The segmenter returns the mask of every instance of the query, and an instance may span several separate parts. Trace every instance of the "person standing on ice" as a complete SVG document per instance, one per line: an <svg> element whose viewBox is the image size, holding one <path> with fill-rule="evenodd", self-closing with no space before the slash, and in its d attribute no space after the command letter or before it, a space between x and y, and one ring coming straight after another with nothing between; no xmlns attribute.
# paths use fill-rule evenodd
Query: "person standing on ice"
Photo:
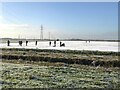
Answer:
<svg viewBox="0 0 120 90"><path fill-rule="evenodd" d="M20 42L19 40L19 44L21 47L23 42L21 40Z"/></svg>
<svg viewBox="0 0 120 90"><path fill-rule="evenodd" d="M10 46L10 41L8 39L7 44L7 46Z"/></svg>
<svg viewBox="0 0 120 90"><path fill-rule="evenodd" d="M21 45L22 47L22 43L23 43L21 40Z"/></svg>
<svg viewBox="0 0 120 90"><path fill-rule="evenodd" d="M28 42L27 40L26 43L26 47L28 43Z"/></svg>
<svg viewBox="0 0 120 90"><path fill-rule="evenodd" d="M60 46L61 48L62 43L60 40Z"/></svg>
<svg viewBox="0 0 120 90"><path fill-rule="evenodd" d="M37 40L35 43L36 47L37 45Z"/></svg>
<svg viewBox="0 0 120 90"><path fill-rule="evenodd" d="M54 42L54 47L56 47L56 39Z"/></svg>
<svg viewBox="0 0 120 90"><path fill-rule="evenodd" d="M51 46L51 40L49 43L49 46Z"/></svg>

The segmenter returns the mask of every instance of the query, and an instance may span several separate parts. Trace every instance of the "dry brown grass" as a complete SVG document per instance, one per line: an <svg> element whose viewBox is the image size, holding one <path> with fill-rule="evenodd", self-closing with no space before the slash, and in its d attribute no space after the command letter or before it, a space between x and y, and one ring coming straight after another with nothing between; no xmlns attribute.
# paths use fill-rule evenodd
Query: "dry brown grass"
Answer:
<svg viewBox="0 0 120 90"><path fill-rule="evenodd" d="M95 62L94 66L98 66L115 67L120 67L120 63L119 59L118 54L117 52L100 52L96 51L96 54L94 50L93 52L91 51L69 51L71 50L67 51L53 50L37 50L27 49L29 50L23 49L3 49L2 52L2 58L8 60L20 60L18 59L25 61L37 62L42 61L55 63L58 62L72 64L76 64L89 65L93 65L92 62L95 61Z"/></svg>

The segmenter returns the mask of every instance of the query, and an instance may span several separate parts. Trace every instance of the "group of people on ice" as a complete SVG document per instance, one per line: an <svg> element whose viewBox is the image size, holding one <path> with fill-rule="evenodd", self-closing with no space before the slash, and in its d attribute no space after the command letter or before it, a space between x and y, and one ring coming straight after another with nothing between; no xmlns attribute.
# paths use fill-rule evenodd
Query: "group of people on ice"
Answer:
<svg viewBox="0 0 120 90"><path fill-rule="evenodd" d="M60 40L60 47L65 47L65 43L62 43ZM54 42L53 40L53 45L54 43L53 47L56 47L56 42L59 40L55 40ZM21 45L22 47L23 41L20 40L19 43L20 47ZM7 41L7 46L10 46L10 40ZM52 41L49 41L49 46L52 46ZM35 41L35 46L37 46L37 42L39 41ZM28 44L28 41L25 41L27 47Z"/></svg>
<svg viewBox="0 0 120 90"><path fill-rule="evenodd" d="M24 41L19 41L19 45L22 46L23 42ZM7 41L7 46L10 46L10 40ZM27 47L28 44L28 41L25 42ZM37 46L37 41L35 41L35 45Z"/></svg>
<svg viewBox="0 0 120 90"><path fill-rule="evenodd" d="M65 47L65 43L62 43L60 40L60 47ZM53 47L56 47L56 43L57 41L55 39ZM51 46L52 42L53 41L49 41L49 46Z"/></svg>

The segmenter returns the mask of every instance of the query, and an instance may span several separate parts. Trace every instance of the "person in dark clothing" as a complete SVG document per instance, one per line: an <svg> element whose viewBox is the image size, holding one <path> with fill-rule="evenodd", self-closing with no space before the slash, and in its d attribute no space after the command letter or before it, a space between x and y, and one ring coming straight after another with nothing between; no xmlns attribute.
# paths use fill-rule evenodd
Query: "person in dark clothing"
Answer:
<svg viewBox="0 0 120 90"><path fill-rule="evenodd" d="M26 47L28 43L28 42L27 40L26 43Z"/></svg>
<svg viewBox="0 0 120 90"><path fill-rule="evenodd" d="M35 43L36 47L37 45L37 40Z"/></svg>
<svg viewBox="0 0 120 90"><path fill-rule="evenodd" d="M22 41L19 41L19 45L22 46Z"/></svg>
<svg viewBox="0 0 120 90"><path fill-rule="evenodd" d="M60 47L65 47L65 43L62 43L60 40Z"/></svg>
<svg viewBox="0 0 120 90"><path fill-rule="evenodd" d="M60 46L61 48L62 43L60 40Z"/></svg>
<svg viewBox="0 0 120 90"><path fill-rule="evenodd" d="M49 43L49 46L51 46L51 40Z"/></svg>
<svg viewBox="0 0 120 90"><path fill-rule="evenodd" d="M62 46L65 47L65 43L63 43Z"/></svg>
<svg viewBox="0 0 120 90"><path fill-rule="evenodd" d="M56 47L56 41L54 41L54 47Z"/></svg>
<svg viewBox="0 0 120 90"><path fill-rule="evenodd" d="M10 46L10 41L8 39L7 44L7 46Z"/></svg>
<svg viewBox="0 0 120 90"><path fill-rule="evenodd" d="M22 47L22 43L23 43L21 40L21 45Z"/></svg>
<svg viewBox="0 0 120 90"><path fill-rule="evenodd" d="M60 47L65 47L65 43L62 43Z"/></svg>
<svg viewBox="0 0 120 90"><path fill-rule="evenodd" d="M58 41L59 41L59 39L55 40Z"/></svg>

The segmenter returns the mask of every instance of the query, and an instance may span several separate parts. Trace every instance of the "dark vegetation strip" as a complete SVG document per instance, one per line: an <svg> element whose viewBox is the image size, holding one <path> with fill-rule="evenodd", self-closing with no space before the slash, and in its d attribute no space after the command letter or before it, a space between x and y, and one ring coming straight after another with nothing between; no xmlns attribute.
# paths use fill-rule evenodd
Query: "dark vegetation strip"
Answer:
<svg viewBox="0 0 120 90"><path fill-rule="evenodd" d="M58 57L56 58L51 57L37 56L31 56L17 55L2 55L3 60L4 59L11 60L15 59L13 60L21 60L25 61L23 60L28 61L34 61L38 62L38 61L53 62L60 62L70 64L77 64L88 65L92 65L93 66L92 62L94 61L89 59L90 58L86 59L71 59L73 58L70 59ZM97 65L108 67L120 67L120 61L119 60L109 61L100 61L96 60L95 62L95 66L99 66Z"/></svg>
<svg viewBox="0 0 120 90"><path fill-rule="evenodd" d="M80 88L3 88L0 90L120 90L118 89L112 89L100 88L102 89L98 88L91 88L87 89L86 87L86 89Z"/></svg>
<svg viewBox="0 0 120 90"><path fill-rule="evenodd" d="M83 51L77 50L57 50L51 49L53 50L47 49L28 49L20 48L22 49L16 48L2 48L0 49L4 51L5 50L10 50L23 51L31 51L42 52L46 52L59 53L66 53L79 54L93 55L109 55L120 56L120 52L111 52L99 51L95 51L81 50Z"/></svg>

